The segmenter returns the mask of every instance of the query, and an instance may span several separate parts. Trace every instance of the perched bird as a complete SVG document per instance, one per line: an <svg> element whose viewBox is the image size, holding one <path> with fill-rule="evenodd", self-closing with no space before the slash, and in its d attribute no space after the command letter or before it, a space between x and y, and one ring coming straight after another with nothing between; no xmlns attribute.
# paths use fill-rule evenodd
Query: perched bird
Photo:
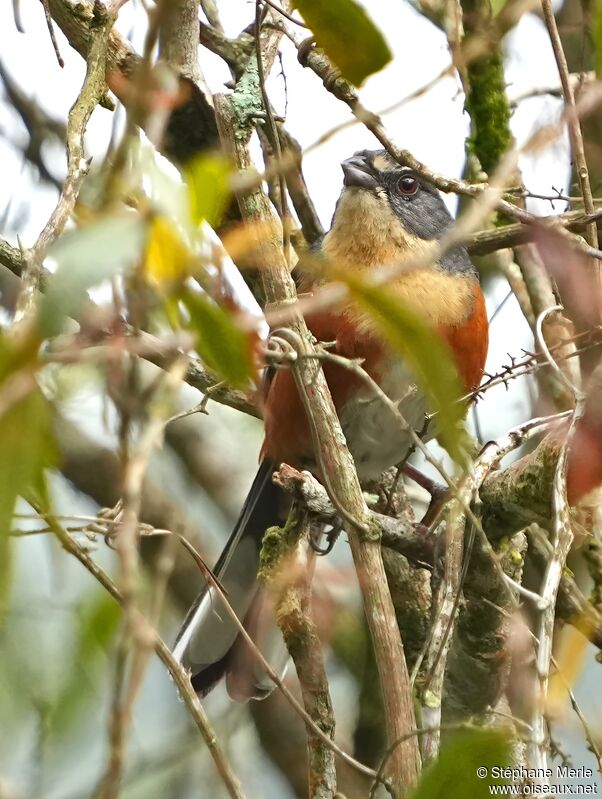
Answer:
<svg viewBox="0 0 602 799"><path fill-rule="evenodd" d="M414 253L420 253L428 242L438 239L453 220L437 190L411 170L394 162L385 151L360 151L342 163L344 186L336 206L331 227L321 243L321 252L339 267L362 271L396 263ZM316 469L308 422L290 370L282 369L271 379L265 399L265 436L259 469L237 523L213 571L227 593L229 601L253 638L262 637L262 648L269 660L277 654L276 670L286 664L286 654L278 629L261 635L257 625L264 625L266 596L256 579L263 534L268 527L282 522L283 493L271 480L274 469L282 462L304 469ZM469 391L477 387L482 377L488 344L488 326L484 300L476 271L464 248L457 247L429 267L403 271L390 285L390 290L429 322L451 348L463 386ZM192 684L200 694L206 694L224 674L229 693L238 701L266 696L274 686L250 653L213 587L206 586L189 612L176 642L174 654L191 673ZM402 416L425 440L435 433L424 428L429 399L414 384L413 377L400 355L386 343L368 313L350 302L339 308L307 316L306 323L318 341L336 342L332 351L347 358L362 359L363 367L391 399L398 402ZM327 361L324 371L360 480L378 477L384 470L405 460L414 445L408 431L393 423L389 411L364 382L344 367Z"/></svg>

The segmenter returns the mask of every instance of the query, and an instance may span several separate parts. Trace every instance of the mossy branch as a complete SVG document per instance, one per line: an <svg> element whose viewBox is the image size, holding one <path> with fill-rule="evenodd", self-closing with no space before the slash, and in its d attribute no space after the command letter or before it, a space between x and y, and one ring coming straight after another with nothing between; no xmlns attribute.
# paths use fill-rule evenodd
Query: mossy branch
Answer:
<svg viewBox="0 0 602 799"><path fill-rule="evenodd" d="M334 737L335 721L321 645L313 618L311 596L311 582L315 557L309 545L309 525L306 514L297 515L293 509L284 529L274 527L267 530L263 541L259 578L271 595L276 611L276 619L296 668L305 709L316 723L330 738ZM334 751L309 730L307 741L308 748L309 786L309 799L332 799L337 789Z"/></svg>
<svg viewBox="0 0 602 799"><path fill-rule="evenodd" d="M552 436L546 436L532 452L503 469L492 472L485 479L480 489L480 497L482 504L482 523L489 539L494 540L510 536L532 523L536 523L546 529L552 521L552 482L555 468L561 448L561 441Z"/></svg>
<svg viewBox="0 0 602 799"><path fill-rule="evenodd" d="M509 126L510 110L505 90L505 81L502 48L498 46L493 54L481 59L475 60L467 67L466 108L471 118L471 134L467 144L470 150L478 159L483 170L488 174L492 173L503 155L511 146L512 138Z"/></svg>
<svg viewBox="0 0 602 799"><path fill-rule="evenodd" d="M314 354L311 338L301 314L291 314L290 337L298 351L296 382L310 418L316 452L333 501L353 522L349 531L350 544L362 590L364 605L378 664L381 688L385 696L385 722L388 740L404 739L389 762L389 770L396 792L407 792L417 781L420 767L418 748L414 736L415 720L411 689L400 636L383 566L379 541L369 528L368 512L351 457L345 445L338 418L319 362L305 356ZM269 303L294 308L296 301L296 292L284 254L282 228L266 195L258 188L249 194L237 197L243 218L253 229L265 231L263 235L257 235L256 254L263 266L262 277L266 299ZM251 167L248 144L251 132L249 119L241 128L237 104L228 96L215 97L220 134L224 147L233 157L238 167L244 169ZM245 81L241 78L246 93L252 81Z"/></svg>
<svg viewBox="0 0 602 799"><path fill-rule="evenodd" d="M554 471L560 444L555 438L548 435L533 452L511 465L488 475L481 486L481 522L488 539L493 545L499 547L502 539L511 540L515 534L534 523L546 528L552 521L552 486L548 475ZM432 562L433 553L437 551L434 540L425 540L421 531L406 518L398 519L371 510L372 521L380 526L382 547L412 559ZM323 488L309 472L299 472L284 463L274 477L276 481L322 521L334 521L336 512ZM590 638L597 647L602 649L602 616L588 601L576 584L570 573L566 572L561 580L557 612L560 619L570 623L577 623L579 618L585 616L589 619ZM409 658L415 657L412 641L416 635L420 638L424 633L419 614L426 612L428 601L420 588L419 593L416 598L420 612L411 624L412 631L408 630L405 622L401 625L404 636L408 636ZM534 559L540 569L546 560L546 553L540 542L537 549L532 551L532 536L529 534L529 557ZM395 579L395 565L386 554L387 576ZM408 599L407 592L398 593L392 586L393 597ZM409 610L405 608L404 615L407 620Z"/></svg>
<svg viewBox="0 0 602 799"><path fill-rule="evenodd" d="M468 143L469 150L476 155L483 170L489 174L493 172L503 156L512 146L512 137L509 124L511 113L506 91L503 52L499 38L491 35L491 45L485 54L470 60L462 77L466 95L466 107L471 119L471 133ZM473 37L481 39L493 26L492 12L490 0L461 0L463 26L467 42Z"/></svg>
<svg viewBox="0 0 602 799"><path fill-rule="evenodd" d="M443 722L447 723L471 717L481 718L491 708L495 707L506 690L511 663L511 656L508 645L512 630L510 614L514 609L507 586L493 565L491 553L479 537L475 537L463 586L463 597L448 662L444 691ZM517 582L521 582L527 542L524 533L518 533L511 538L499 542L494 555L499 556L503 571Z"/></svg>

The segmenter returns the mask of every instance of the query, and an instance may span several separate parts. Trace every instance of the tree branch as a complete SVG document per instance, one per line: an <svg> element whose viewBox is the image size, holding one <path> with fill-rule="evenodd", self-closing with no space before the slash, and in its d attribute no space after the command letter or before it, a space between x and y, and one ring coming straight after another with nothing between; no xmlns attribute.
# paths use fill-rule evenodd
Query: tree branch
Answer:
<svg viewBox="0 0 602 799"><path fill-rule="evenodd" d="M471 255L486 255L497 250L516 247L533 241L536 232L528 225L521 222L517 222L493 229L480 231L467 238L465 242L466 248ZM595 222L599 227L602 222L602 209L598 208L590 214L579 211L571 211L563 214L537 218L542 224L558 225L572 232L581 232L586 229L588 225Z"/></svg>
<svg viewBox="0 0 602 799"><path fill-rule="evenodd" d="M447 723L473 717L483 717L490 708L494 708L506 690L511 661L508 645L513 629L510 613L516 609L512 595L497 569L493 568L492 553L476 535L462 588L464 600L459 611L444 684L443 721ZM499 558L499 563L504 573L520 584L527 542L524 533L518 533L497 547L493 557Z"/></svg>
<svg viewBox="0 0 602 799"><path fill-rule="evenodd" d="M494 471L485 478L480 489L480 508L482 525L489 541L497 546L503 538L509 540L517 533L527 527L529 539L529 555L541 570L549 557L549 544L542 531L536 535L531 532L533 522L547 527L551 520L552 489L550 479L553 474L559 451L560 444L551 434L531 453L503 470ZM370 511L371 521L380 527L383 546L406 557L411 561L432 565L437 538L426 538L420 528L405 520ZM337 512L323 486L308 472L301 472L283 463L274 476L275 482L289 493L319 520L330 523L336 520ZM587 619L591 642L602 651L602 617L581 592L572 576L565 572L562 576L557 610L558 617L571 624L580 624L582 619ZM503 551L512 550L511 546L505 545Z"/></svg>
<svg viewBox="0 0 602 799"><path fill-rule="evenodd" d="M66 135L67 159L67 176L56 206L27 257L27 264L22 276L23 288L17 304L16 315L17 319L27 314L33 305L42 275L42 265L49 247L62 232L74 209L82 182L88 170L88 162L85 157L84 136L87 125L94 110L106 92L105 80L108 42L116 17L99 3L94 5L93 14L90 24L89 45L86 61L86 74L78 97L69 112Z"/></svg>
<svg viewBox="0 0 602 799"><path fill-rule="evenodd" d="M556 61L562 87L565 105L568 111L567 123L573 156L583 199L584 207L587 213L593 212L594 205L581 128L576 107L574 94L567 63L557 27L552 4L550 0L542 0L542 7L543 15ZM596 226L592 224L587 227L586 236L589 244L594 247L598 247L598 238ZM596 270L598 291L602 291L602 272L599 264L593 264Z"/></svg>
<svg viewBox="0 0 602 799"><path fill-rule="evenodd" d="M232 771L229 763L198 697L193 689L188 675L182 666L174 658L169 648L141 615L139 621L146 629L151 638L154 651L166 667L177 686L179 693L207 746L231 799L245 799L239 782ZM57 537L64 549L76 558L119 604L123 605L124 600L119 590L108 575L62 527L51 514L42 515Z"/></svg>
<svg viewBox="0 0 602 799"><path fill-rule="evenodd" d="M388 738L391 743L415 728L412 694L400 637L380 552L378 536L370 527L367 510L349 452L341 443L343 439L338 419L319 363L316 359L303 357L298 360L297 387L309 410L316 454L321 460L331 499L351 522L350 543L364 598L365 608L380 671L381 687L385 696L385 716ZM296 298L295 288L282 253L282 234L267 198L258 188L248 196L238 198L243 218L255 229L269 221L274 236L256 241L257 260L263 264L262 275L267 302L292 308ZM251 69L241 79L232 100L222 96L216 98L216 107L223 146L235 156L239 170L248 168L252 165L246 148L250 134L249 119L240 118L241 101L254 106ZM407 790L417 781L419 770L419 760L416 742L413 736L396 749L390 764L390 772L397 791ZM313 350L304 320L297 314L291 324L295 344L303 355L312 354Z"/></svg>
<svg viewBox="0 0 602 799"><path fill-rule="evenodd" d="M373 511L368 511L370 522L379 527L383 546L403 555L412 562L434 565L436 538L428 535L427 531L404 519L399 519ZM338 511L332 503L325 489L310 472L305 471L301 472L287 464L281 464L279 469L273 475L274 482L303 504L306 509L319 520L329 523L335 522Z"/></svg>
<svg viewBox="0 0 602 799"><path fill-rule="evenodd" d="M309 542L310 529L306 513L300 518L289 518L284 529L271 528L264 539L260 577L273 598L277 620L298 675L305 709L312 719L329 738L334 738L335 722L322 649L313 617L311 597L311 584L316 559ZM309 799L333 799L337 789L334 751L321 739L308 730Z"/></svg>
<svg viewBox="0 0 602 799"><path fill-rule="evenodd" d="M219 140L210 95L204 92L200 84L181 74L180 81L183 103L171 112L163 145L167 156L179 163L184 163L196 153L217 146ZM47 0L53 19L76 51L86 60L90 46L93 15L93 4L87 0ZM131 81L142 62L141 57L119 33L113 30L108 38L106 77L107 85L127 107L131 98Z"/></svg>

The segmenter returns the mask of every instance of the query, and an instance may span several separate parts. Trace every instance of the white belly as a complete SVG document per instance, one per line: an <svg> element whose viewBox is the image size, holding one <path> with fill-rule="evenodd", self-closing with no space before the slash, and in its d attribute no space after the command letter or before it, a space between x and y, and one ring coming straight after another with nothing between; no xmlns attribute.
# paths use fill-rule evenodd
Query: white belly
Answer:
<svg viewBox="0 0 602 799"><path fill-rule="evenodd" d="M360 479L374 479L387 469L403 460L412 448L413 442L410 431L404 428L383 401L372 392L367 385L363 394L346 403L340 414L341 424ZM409 372L399 361L387 378L381 382L381 388L388 397L397 403L401 415L412 429L419 434L424 430L427 405L424 395L413 383ZM422 436L426 440L429 436Z"/></svg>

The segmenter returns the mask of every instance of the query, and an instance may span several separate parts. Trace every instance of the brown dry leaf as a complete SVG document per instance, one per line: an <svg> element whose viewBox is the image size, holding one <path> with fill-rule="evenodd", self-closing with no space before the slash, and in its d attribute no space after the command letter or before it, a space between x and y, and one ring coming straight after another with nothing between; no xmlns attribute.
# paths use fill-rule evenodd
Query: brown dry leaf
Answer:
<svg viewBox="0 0 602 799"><path fill-rule="evenodd" d="M570 445L567 473L567 493L570 504L575 504L602 483L602 363L593 372L588 382L584 414L576 426Z"/></svg>
<svg viewBox="0 0 602 799"><path fill-rule="evenodd" d="M238 268L255 267L259 266L254 259L258 241L268 241L280 236L279 224L274 221L266 221L259 223L247 223L234 225L221 237L223 245L228 254L237 264Z"/></svg>
<svg viewBox="0 0 602 799"><path fill-rule="evenodd" d="M593 632L590 621L583 617L563 627L557 636L556 664L557 668L550 678L546 706L546 713L553 718L557 718L563 715L567 707L567 700L570 690L574 685L583 669L585 657L589 643L589 637Z"/></svg>
<svg viewBox="0 0 602 799"><path fill-rule="evenodd" d="M583 253L567 234L543 225L535 223L531 225L534 243L545 267L557 284L562 302L571 318L583 327L588 327L599 323L602 306L602 298L593 259Z"/></svg>

